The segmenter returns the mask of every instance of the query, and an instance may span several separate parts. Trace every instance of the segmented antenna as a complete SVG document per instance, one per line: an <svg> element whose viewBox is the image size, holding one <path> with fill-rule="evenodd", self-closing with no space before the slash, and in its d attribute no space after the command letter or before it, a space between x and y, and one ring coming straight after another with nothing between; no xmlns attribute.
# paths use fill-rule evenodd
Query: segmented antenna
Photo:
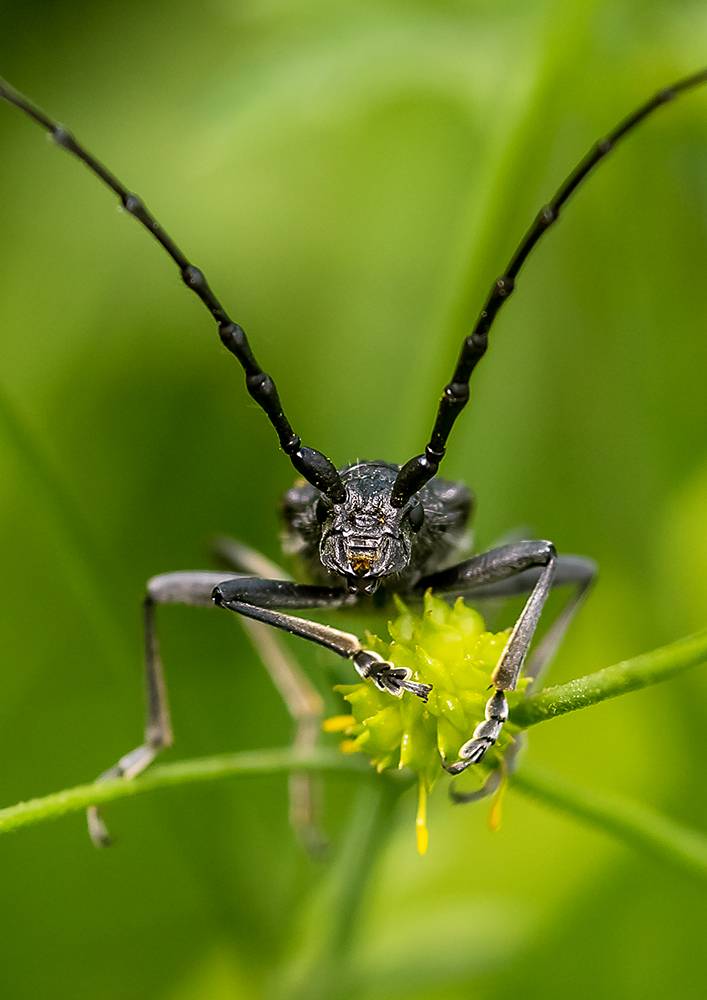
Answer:
<svg viewBox="0 0 707 1000"><path fill-rule="evenodd" d="M256 403L263 409L278 435L280 444L295 468L308 482L327 495L332 502L343 503L347 494L336 468L324 454L302 445L300 437L294 433L283 411L274 381L257 363L243 329L230 318L211 289L203 273L190 262L137 195L130 193L116 176L94 157L62 126L49 117L7 82L0 78L0 96L17 107L48 131L54 142L78 158L117 195L127 213L135 217L160 244L179 268L184 283L199 296L217 323L220 337L225 346L236 358L245 372L247 390Z"/></svg>
<svg viewBox="0 0 707 1000"><path fill-rule="evenodd" d="M596 142L559 188L549 203L543 206L512 257L503 275L495 281L472 332L464 341L454 374L444 390L431 436L424 453L411 459L401 469L392 488L391 505L400 508L436 474L446 450L446 444L453 425L469 398L469 383L472 372L485 353L488 345L488 334L501 308L514 291L516 278L527 258L542 236L558 218L564 204L600 161L610 153L618 142L658 108L670 102L680 94L707 82L706 68L661 90L622 121L605 137Z"/></svg>

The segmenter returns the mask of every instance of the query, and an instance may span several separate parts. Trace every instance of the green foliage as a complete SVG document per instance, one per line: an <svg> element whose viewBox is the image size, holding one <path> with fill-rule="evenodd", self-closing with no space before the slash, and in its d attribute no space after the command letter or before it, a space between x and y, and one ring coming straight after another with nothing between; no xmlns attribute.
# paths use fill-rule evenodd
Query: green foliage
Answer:
<svg viewBox="0 0 707 1000"><path fill-rule="evenodd" d="M341 464L360 456L401 462L420 451L467 322L538 208L589 145L653 90L704 63L705 12L699 4L659 0L595 0L581 4L404 0L228 0L219 4L57 3L7 3L0 12L3 74L68 125L144 199L201 267L250 336L303 440ZM14 998L217 1000L285 993L272 970L348 950L347 990L358 999L460 1000L482 990L496 1000L586 998L700 996L707 971L701 938L707 914L703 886L509 791L501 831L488 833L484 808L453 808L439 793L429 801L435 849L420 860L409 837L415 795L402 789L398 811L374 808L343 771L325 777L324 798L332 861L319 865L302 853L287 823L287 781L281 773L144 795L109 807L117 849L95 855L78 816L0 840L3 895L1 989ZM293 474L208 320L161 253L88 175L10 108L0 108L0 528L3 658L0 692L1 801L8 804L88 782L141 740L140 598L149 575L209 565L208 538L229 531L278 560L276 503ZM477 545L487 546L517 525L600 562L601 579L553 668L553 685L644 652L705 625L707 287L707 92L665 109L596 173L528 264L473 383L473 399L451 438L443 474L466 480L478 494ZM538 728L529 737L528 758L573 782L627 797L696 829L707 829L704 678L695 673ZM159 622L178 742L166 761L288 745L292 725L235 621L212 610L165 608ZM365 898L362 923L332 927L330 898L352 900L355 883ZM290 645L326 697L334 667L314 650ZM366 869L356 845L385 844ZM490 627L512 624L510 605ZM360 634L377 623L345 621Z"/></svg>

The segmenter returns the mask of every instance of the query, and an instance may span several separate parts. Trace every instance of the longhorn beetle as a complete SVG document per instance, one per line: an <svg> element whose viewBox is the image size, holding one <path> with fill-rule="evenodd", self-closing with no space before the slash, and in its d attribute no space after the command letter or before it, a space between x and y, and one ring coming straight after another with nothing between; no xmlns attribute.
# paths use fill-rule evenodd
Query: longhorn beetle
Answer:
<svg viewBox="0 0 707 1000"><path fill-rule="evenodd" d="M535 218L501 276L494 283L473 328L463 342L457 365L442 395L431 434L424 451L400 466L383 461L358 462L339 469L322 453L303 444L286 417L272 377L261 369L242 328L230 318L201 271L193 265L137 196L133 194L69 132L1 79L0 95L47 130L54 142L78 158L118 196L125 210L136 218L174 260L186 285L198 295L214 319L222 342L244 369L247 390L271 422L282 448L301 478L284 496L282 511L288 548L301 556L312 583L295 583L261 556L239 543L222 539L218 549L231 567L231 572L177 572L154 577L148 582L144 610L147 717L144 743L101 775L101 779L139 774L172 739L162 665L154 622L155 604L176 603L222 607L251 620L252 633L292 712L300 719L302 743L313 739L316 698L263 625L270 625L323 646L352 661L359 674L393 697L413 696L426 701L431 687L413 680L410 670L399 668L363 648L356 636L291 614L297 610L340 608L369 600L378 589L415 599L431 588L440 595L485 598L529 594L492 677L493 692L486 705L485 717L459 751L459 760L445 762L446 771L454 775L481 761L497 739L508 714L506 692L515 689L550 588L569 585L573 592L528 663L527 674L536 679L557 646L595 577L595 563L583 557L558 555L549 540L530 540L507 544L454 564L473 506L472 492L463 484L436 477L455 421L468 401L470 376L486 352L489 332L532 249L559 216L566 201L616 145L652 113L682 93L707 82L705 69L657 92L590 149ZM108 833L96 809L89 810L89 830L96 846L109 843ZM306 789L300 788L301 824L307 825Z"/></svg>

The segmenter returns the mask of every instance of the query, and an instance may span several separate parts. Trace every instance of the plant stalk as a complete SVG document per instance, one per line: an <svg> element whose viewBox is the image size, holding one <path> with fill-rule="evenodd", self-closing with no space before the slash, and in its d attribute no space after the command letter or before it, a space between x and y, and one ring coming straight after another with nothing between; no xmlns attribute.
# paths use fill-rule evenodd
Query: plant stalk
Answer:
<svg viewBox="0 0 707 1000"><path fill-rule="evenodd" d="M707 662L707 628L665 646L561 685L548 688L522 702L511 711L510 720L520 727L525 728L570 712L670 679L685 670Z"/></svg>

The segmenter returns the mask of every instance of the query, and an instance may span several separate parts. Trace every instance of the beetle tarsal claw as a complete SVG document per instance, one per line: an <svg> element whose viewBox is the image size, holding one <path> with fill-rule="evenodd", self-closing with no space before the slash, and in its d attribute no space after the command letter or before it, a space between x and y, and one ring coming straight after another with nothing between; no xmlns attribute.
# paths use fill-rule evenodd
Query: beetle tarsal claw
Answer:
<svg viewBox="0 0 707 1000"><path fill-rule="evenodd" d="M467 765L479 763L483 758L490 747L495 743L495 739L488 737L481 736L472 739L462 746L459 751L459 758Z"/></svg>
<svg viewBox="0 0 707 1000"><path fill-rule="evenodd" d="M388 661L383 660L379 655L367 650L357 653L353 660L357 670L362 677L372 680L381 691L385 691L400 699L405 689L416 695L426 702L432 686L410 680L412 673L410 669L396 666Z"/></svg>
<svg viewBox="0 0 707 1000"><path fill-rule="evenodd" d="M412 672L406 668L399 668L386 664L378 673L372 676L373 681L382 690L386 690L391 694L400 698L405 690L416 695L426 702L432 686L409 680Z"/></svg>
<svg viewBox="0 0 707 1000"><path fill-rule="evenodd" d="M408 680L402 681L402 687L421 698L425 702L427 702L429 694L433 687L434 686Z"/></svg>
<svg viewBox="0 0 707 1000"><path fill-rule="evenodd" d="M463 772L467 767L471 765L472 761L466 760L461 760L451 764L443 763L444 770L451 775L457 775Z"/></svg>
<svg viewBox="0 0 707 1000"><path fill-rule="evenodd" d="M401 669L382 667L379 671L371 675L371 678L378 688L389 693L398 698L402 697L404 689L404 684L407 680L409 673Z"/></svg>
<svg viewBox="0 0 707 1000"><path fill-rule="evenodd" d="M460 760L451 765L443 765L446 771L451 774L458 774L468 767L481 762L489 749L496 743L501 732L504 723L508 718L509 711L504 691L496 690L485 706L485 721L477 726L471 739L461 746L458 753Z"/></svg>
<svg viewBox="0 0 707 1000"><path fill-rule="evenodd" d="M451 775L457 775L461 773L470 766L480 763L494 742L482 737L470 740L459 749L459 760L450 765L443 763L444 770Z"/></svg>

